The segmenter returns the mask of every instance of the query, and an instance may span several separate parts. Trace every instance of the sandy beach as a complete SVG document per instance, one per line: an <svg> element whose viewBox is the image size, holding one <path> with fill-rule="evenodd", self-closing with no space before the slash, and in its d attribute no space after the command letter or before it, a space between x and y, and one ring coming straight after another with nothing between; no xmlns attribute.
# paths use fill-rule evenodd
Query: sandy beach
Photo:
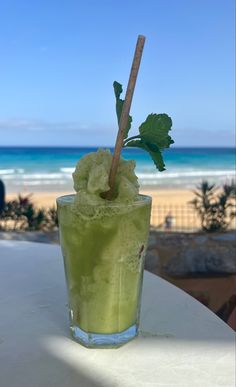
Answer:
<svg viewBox="0 0 236 387"><path fill-rule="evenodd" d="M172 229L193 230L199 227L199 221L193 211L187 203L192 200L194 196L191 190L183 189L160 189L156 190L148 188L149 189L141 189L140 193L152 196L152 206L151 225L161 229L165 228L165 222L166 216L171 215L173 219ZM31 198L31 199L37 208L48 208L56 205L56 197L72 193L70 192L33 192ZM7 200L13 200L18 194L16 193L7 194ZM25 196L30 193L24 192L20 195Z"/></svg>
<svg viewBox="0 0 236 387"><path fill-rule="evenodd" d="M160 189L156 190L152 189L141 189L139 193L149 195L153 198L153 206L159 206L166 205L164 206L181 205L186 205L189 201L193 199L193 194L191 190L183 189ZM62 195L71 194L71 192L33 192L32 195L32 200L37 207L50 207L54 205L57 197ZM7 200L11 200L17 197L18 193L10 193L7 196ZM29 195L29 192L24 192L20 193L23 196Z"/></svg>

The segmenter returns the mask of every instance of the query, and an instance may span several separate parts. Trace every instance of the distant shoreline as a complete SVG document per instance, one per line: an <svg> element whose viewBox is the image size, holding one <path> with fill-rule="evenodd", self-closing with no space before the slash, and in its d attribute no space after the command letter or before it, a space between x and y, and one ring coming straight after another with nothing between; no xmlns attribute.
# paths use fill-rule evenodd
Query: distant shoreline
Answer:
<svg viewBox="0 0 236 387"><path fill-rule="evenodd" d="M230 181L235 178L235 157L234 148L228 148L224 147L220 148L185 147L175 147L163 153L166 171L159 173L156 169L150 156L140 149L128 148L123 150L122 156L127 160L135 160L136 164L135 171L140 183L141 189L148 189L152 190L159 189L192 189L203 180L207 180L211 183L221 185ZM71 147L0 147L0 178L4 183L8 193L12 193L20 191L60 192L73 190L72 174L78 161L88 153L94 152L97 148Z"/></svg>

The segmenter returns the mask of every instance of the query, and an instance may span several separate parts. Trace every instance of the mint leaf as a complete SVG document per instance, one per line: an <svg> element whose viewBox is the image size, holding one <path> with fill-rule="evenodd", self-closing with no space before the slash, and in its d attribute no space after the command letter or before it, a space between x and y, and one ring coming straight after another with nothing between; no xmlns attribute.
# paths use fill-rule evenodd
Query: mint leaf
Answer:
<svg viewBox="0 0 236 387"><path fill-rule="evenodd" d="M149 114L146 120L140 125L139 130L142 139L145 143L149 143L154 144L161 150L169 147L174 142L168 134L169 131L171 130L172 122L171 118L166 114Z"/></svg>
<svg viewBox="0 0 236 387"><path fill-rule="evenodd" d="M122 85L116 81L114 81L113 86L116 99L116 112L118 121L118 125L119 123L120 119L124 102L120 97L123 91ZM125 132L124 139L128 137L128 133L131 127L132 119L133 118L129 115L127 126Z"/></svg>
<svg viewBox="0 0 236 387"><path fill-rule="evenodd" d="M165 170L165 166L161 152L155 144L151 143L145 142L142 140L131 140L126 143L125 147L137 147L143 149L148 152L154 162L156 167L160 172Z"/></svg>
<svg viewBox="0 0 236 387"><path fill-rule="evenodd" d="M171 118L166 114L150 114L145 121L141 124L139 128L140 136L135 136L127 139L124 143L124 146L131 147L138 147L143 149L147 151L151 157L159 171L165 171L165 166L161 152L166 148L168 148L174 142L168 133L171 130L172 122ZM132 138L136 138L140 137L140 140L133 141Z"/></svg>
<svg viewBox="0 0 236 387"><path fill-rule="evenodd" d="M116 81L114 81L113 84L114 91L116 99L119 99L121 94L122 94L123 90L122 85Z"/></svg>

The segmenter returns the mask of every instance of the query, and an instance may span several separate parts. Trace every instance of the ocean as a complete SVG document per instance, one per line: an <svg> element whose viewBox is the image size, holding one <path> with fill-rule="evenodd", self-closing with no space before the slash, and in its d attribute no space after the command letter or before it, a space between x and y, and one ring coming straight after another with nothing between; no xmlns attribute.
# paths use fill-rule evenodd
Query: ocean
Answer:
<svg viewBox="0 0 236 387"><path fill-rule="evenodd" d="M152 161L144 151L137 149L124 149L122 152L123 158L136 160L136 171L141 187L164 188L193 188L204 179L219 185L228 182L235 178L235 152L233 148L173 148L164 152L164 156L166 167L166 171L160 173L156 169ZM60 147L0 147L0 179L5 183L7 192L16 192L63 191L69 191L73 190L72 179L71 175L78 160L84 155L97 149L98 148Z"/></svg>

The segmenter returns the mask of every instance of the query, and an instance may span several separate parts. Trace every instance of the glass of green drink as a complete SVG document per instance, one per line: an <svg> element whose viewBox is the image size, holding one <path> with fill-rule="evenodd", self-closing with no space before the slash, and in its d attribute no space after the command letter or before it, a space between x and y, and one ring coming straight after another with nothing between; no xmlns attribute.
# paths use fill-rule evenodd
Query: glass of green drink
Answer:
<svg viewBox="0 0 236 387"><path fill-rule="evenodd" d="M134 338L138 332L139 318L145 254L146 250L150 223L151 201L150 196L140 195L138 179L134 171L136 162L132 160L124 160L121 156L121 148L134 147L146 151L151 157L159 171L165 170L165 166L162 156L162 151L174 142L168 133L171 129L172 119L166 114L149 114L145 121L139 126L139 134L129 137L132 119L129 113L136 80L142 53L145 37L140 35L138 38L126 93L125 101L121 99L122 85L116 81L113 84L116 101L116 110L119 127L113 156L108 149L87 154L80 159L73 174L74 186L76 194L63 196L57 199L61 249L62 248L69 299L69 309L71 333L74 338L86 347L97 348L119 347Z"/></svg>
<svg viewBox="0 0 236 387"><path fill-rule="evenodd" d="M151 198L143 195L137 195L136 199L130 203L107 201L97 204L88 204L75 205L75 195L67 195L57 198L60 233L60 241L63 255L69 300L70 329L75 340L87 347L97 348L118 347L134 338L138 331L140 306L145 252L146 250L149 230L151 206Z"/></svg>

